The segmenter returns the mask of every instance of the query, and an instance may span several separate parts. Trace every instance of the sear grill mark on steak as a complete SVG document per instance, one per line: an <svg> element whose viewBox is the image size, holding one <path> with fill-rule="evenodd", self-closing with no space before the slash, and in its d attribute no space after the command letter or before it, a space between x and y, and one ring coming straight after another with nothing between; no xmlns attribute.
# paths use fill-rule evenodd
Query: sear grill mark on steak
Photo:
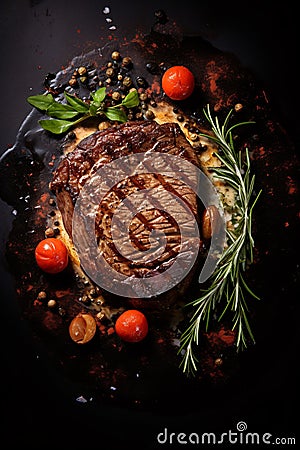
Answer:
<svg viewBox="0 0 300 450"><path fill-rule="evenodd" d="M178 224L168 206L168 192L174 196L176 210L176 198L180 200L180 205L185 204L187 210L192 211L198 224L201 206L196 193L181 180L194 177L197 184L197 170L193 173L183 174L176 162L171 160L171 177L156 173L151 173L151 167L147 167L147 158L145 158L145 166L150 173L141 173L121 179L103 198L97 210L95 222L95 233L100 251L110 265L116 270L127 276L148 277L164 271L171 266L176 257L180 252L183 266L185 265L185 252L188 261L190 249L201 248L199 237L193 237L193 226L186 222L184 237L180 231ZM99 169L115 159L137 153L152 154L156 152L179 156L199 167L197 155L176 123L158 124L154 121L144 122L128 122L95 132L81 141L74 150L64 156L53 175L50 188L56 196L66 232L72 237L72 220L75 203L85 183L93 177ZM128 242L122 243L126 257L117 250L118 236L112 237L111 225L115 212L124 199L128 200L128 196L145 189L156 189L158 193L150 208L137 212L131 221L128 232ZM147 255L138 261L134 260L135 249L139 251L147 251L150 247L150 235L155 229L163 232L166 239L164 251L156 257L156 248L151 249L151 256ZM121 214L115 223L121 227L123 220ZM176 179L176 173L180 175L180 179Z"/></svg>

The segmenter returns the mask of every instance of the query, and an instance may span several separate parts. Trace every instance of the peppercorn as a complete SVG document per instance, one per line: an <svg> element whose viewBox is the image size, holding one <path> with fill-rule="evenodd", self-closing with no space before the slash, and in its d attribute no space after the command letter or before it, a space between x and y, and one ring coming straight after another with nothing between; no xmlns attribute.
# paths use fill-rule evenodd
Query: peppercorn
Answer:
<svg viewBox="0 0 300 450"><path fill-rule="evenodd" d="M154 119L155 116L153 112L154 111L148 110L145 112L145 117L147 120L151 120Z"/></svg>
<svg viewBox="0 0 300 450"><path fill-rule="evenodd" d="M108 77L112 77L114 74L114 69L111 67L110 67L106 70L106 74Z"/></svg>
<svg viewBox="0 0 300 450"><path fill-rule="evenodd" d="M48 307L52 309L52 308L56 307L56 300L52 299L50 299L47 304Z"/></svg>
<svg viewBox="0 0 300 450"><path fill-rule="evenodd" d="M49 227L45 230L45 236L48 237L53 237L55 234L53 228Z"/></svg>
<svg viewBox="0 0 300 450"><path fill-rule="evenodd" d="M243 109L243 105L241 103L237 103L234 107L235 111L238 112L242 110Z"/></svg>
<svg viewBox="0 0 300 450"><path fill-rule="evenodd" d="M223 361L221 357L217 358L215 360L215 365L219 366L223 364Z"/></svg>
<svg viewBox="0 0 300 450"><path fill-rule="evenodd" d="M123 67L127 67L127 68L131 66L132 65L132 61L130 57L124 57L122 61L122 65Z"/></svg>
<svg viewBox="0 0 300 450"><path fill-rule="evenodd" d="M42 301L46 299L47 297L47 295L45 291L40 291L37 296L37 299Z"/></svg>
<svg viewBox="0 0 300 450"><path fill-rule="evenodd" d="M125 77L123 81L123 85L127 87L130 87L132 85L132 81L130 77Z"/></svg>
<svg viewBox="0 0 300 450"><path fill-rule="evenodd" d="M87 71L86 67L81 66L81 67L78 68L78 72L79 76L82 76L86 74L87 72Z"/></svg>
<svg viewBox="0 0 300 450"><path fill-rule="evenodd" d="M160 73L159 72L159 68L157 64L153 62L150 62L146 64L146 68L148 72L152 74L152 75Z"/></svg>
<svg viewBox="0 0 300 450"><path fill-rule="evenodd" d="M112 99L117 102L120 101L121 97L121 95L118 91L114 91L112 94Z"/></svg>
<svg viewBox="0 0 300 450"><path fill-rule="evenodd" d="M142 77L138 76L136 79L136 82L138 86L144 88L148 87L148 84L146 80Z"/></svg>
<svg viewBox="0 0 300 450"><path fill-rule="evenodd" d="M76 139L76 135L74 131L70 131L67 135L67 139L71 140L75 140Z"/></svg>
<svg viewBox="0 0 300 450"><path fill-rule="evenodd" d="M118 51L113 51L111 55L112 59L116 61L119 60L121 55L120 54Z"/></svg>
<svg viewBox="0 0 300 450"><path fill-rule="evenodd" d="M75 87L77 84L77 79L75 77L71 77L71 78L68 83L71 87Z"/></svg>
<svg viewBox="0 0 300 450"><path fill-rule="evenodd" d="M139 97L140 101L144 101L145 102L148 98L148 97L147 93L144 92L140 94Z"/></svg>

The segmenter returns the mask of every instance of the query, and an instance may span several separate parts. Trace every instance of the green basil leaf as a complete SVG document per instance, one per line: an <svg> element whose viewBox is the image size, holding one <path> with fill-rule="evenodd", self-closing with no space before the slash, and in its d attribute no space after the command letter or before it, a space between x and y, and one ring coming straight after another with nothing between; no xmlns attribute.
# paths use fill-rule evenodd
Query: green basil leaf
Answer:
<svg viewBox="0 0 300 450"><path fill-rule="evenodd" d="M48 93L50 94L45 95L41 95L29 96L27 99L28 103L42 111L46 111L49 107L54 101L52 94Z"/></svg>
<svg viewBox="0 0 300 450"><path fill-rule="evenodd" d="M139 98L137 90L131 90L123 100L122 103L123 107L124 106L127 108L132 108L138 105L139 103Z"/></svg>
<svg viewBox="0 0 300 450"><path fill-rule="evenodd" d="M93 93L91 93L91 95L95 103L99 106L104 101L106 94L106 89L107 88L104 87L100 88L96 91Z"/></svg>
<svg viewBox="0 0 300 450"><path fill-rule="evenodd" d="M46 120L40 120L39 123L42 127L44 129L54 134L61 134L67 131L73 126L75 122L71 122L66 120L48 119L50 120L44 119Z"/></svg>
<svg viewBox="0 0 300 450"><path fill-rule="evenodd" d="M67 104L64 104L54 101L49 107L46 112L50 117L53 117L59 119L72 119L79 115L78 111L74 110L73 107Z"/></svg>
<svg viewBox="0 0 300 450"><path fill-rule="evenodd" d="M89 105L85 102L79 98L75 96L69 94L65 92L64 91L64 95L69 105L73 107L77 112L82 113L87 113L89 109Z"/></svg>
<svg viewBox="0 0 300 450"><path fill-rule="evenodd" d="M125 122L127 121L127 117L125 113L122 109L118 108L119 109L112 107L108 107L103 111L107 118L113 121Z"/></svg>
<svg viewBox="0 0 300 450"><path fill-rule="evenodd" d="M89 114L92 116L96 116L97 114L97 110L99 106L98 104L93 101L93 102L90 103L89 110Z"/></svg>

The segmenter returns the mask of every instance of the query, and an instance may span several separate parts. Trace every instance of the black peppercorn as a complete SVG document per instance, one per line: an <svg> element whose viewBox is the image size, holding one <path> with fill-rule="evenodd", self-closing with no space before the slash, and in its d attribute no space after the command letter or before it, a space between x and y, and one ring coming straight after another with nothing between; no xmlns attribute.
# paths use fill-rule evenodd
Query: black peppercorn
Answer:
<svg viewBox="0 0 300 450"><path fill-rule="evenodd" d="M139 87L143 88L147 88L148 86L148 84L146 80L142 77L138 76L136 79L136 82Z"/></svg>
<svg viewBox="0 0 300 450"><path fill-rule="evenodd" d="M150 62L146 64L146 68L148 72L154 75L154 74L158 74L159 72L159 67L156 63L152 62Z"/></svg>

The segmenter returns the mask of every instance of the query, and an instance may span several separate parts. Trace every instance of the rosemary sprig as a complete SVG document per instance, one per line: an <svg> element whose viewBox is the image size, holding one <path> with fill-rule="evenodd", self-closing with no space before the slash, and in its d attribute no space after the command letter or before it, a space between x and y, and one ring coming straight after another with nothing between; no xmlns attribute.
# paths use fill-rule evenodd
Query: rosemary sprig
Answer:
<svg viewBox="0 0 300 450"><path fill-rule="evenodd" d="M223 309L218 317L219 322L227 311L231 311L232 317L232 329L236 331L236 347L238 351L246 348L249 340L255 342L248 318L247 294L256 299L258 298L247 284L243 275L247 268L253 261L254 242L251 231L253 210L260 193L253 199L255 176L250 174L250 159L248 149L244 152L235 150L233 140L232 131L242 125L254 122L242 122L229 126L232 110L230 110L221 126L217 117L213 118L208 105L204 110L204 114L212 129L213 135L202 134L202 136L215 142L219 146L216 156L221 163L220 167L212 168L215 175L233 188L236 195L236 210L238 214L238 220L234 227L226 230L226 246L218 262L215 270L208 281L208 288L201 290L201 296L187 305L193 307L194 311L189 321L189 325L182 334L179 352L183 357L180 365L185 373L194 375L197 370L198 359L195 354L194 346L199 344L199 335L201 325L207 331L213 314L220 302L224 304Z"/></svg>

